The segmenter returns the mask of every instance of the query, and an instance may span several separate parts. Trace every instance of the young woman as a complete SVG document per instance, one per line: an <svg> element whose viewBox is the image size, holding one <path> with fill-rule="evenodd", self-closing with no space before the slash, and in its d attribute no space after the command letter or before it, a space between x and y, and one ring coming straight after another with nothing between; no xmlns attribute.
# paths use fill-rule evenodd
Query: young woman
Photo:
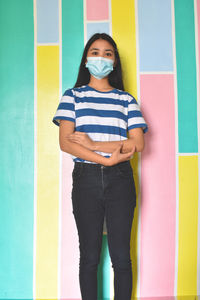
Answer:
<svg viewBox="0 0 200 300"><path fill-rule="evenodd" d="M147 125L142 115L139 107L134 97L124 90L120 59L116 44L110 36L104 33L97 33L90 38L85 47L80 66L77 81L74 87L66 90L60 102L53 120L55 124L59 125L59 138L61 150L70 154L74 160L72 196L73 213L75 218L79 238L80 260L79 278L82 300L97 300L97 268L99 263L101 250L104 216L106 220L107 234L109 251L114 271L114 286L115 300L130 300L132 288L132 270L130 254L130 241L131 229L136 203L135 187L130 160L135 151L141 152L144 147L144 140L143 133L147 131Z"/></svg>

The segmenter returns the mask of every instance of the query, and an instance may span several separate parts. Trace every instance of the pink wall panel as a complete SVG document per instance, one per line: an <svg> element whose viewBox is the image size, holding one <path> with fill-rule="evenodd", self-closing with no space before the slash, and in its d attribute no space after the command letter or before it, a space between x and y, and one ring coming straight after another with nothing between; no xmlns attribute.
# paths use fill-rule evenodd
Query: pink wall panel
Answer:
<svg viewBox="0 0 200 300"><path fill-rule="evenodd" d="M149 75L145 74L140 76L141 96L141 107L144 112L144 116L149 126L149 131L146 137L146 147L142 154L141 175L141 248L140 277L141 297L160 296L164 296L173 295L174 291L175 255L175 228L176 206L175 146L175 121L174 98L174 79L172 74L158 75L153 74Z"/></svg>
<svg viewBox="0 0 200 300"><path fill-rule="evenodd" d="M107 20L109 19L109 1L107 0L100 0L102 1L96 0L87 0L86 2L86 6L87 20Z"/></svg>
<svg viewBox="0 0 200 300"><path fill-rule="evenodd" d="M79 291L78 271L79 265L79 253L78 238L76 226L72 210L71 192L72 186L72 179L71 175L73 167L73 162L70 156L67 154L62 153L62 205L61 216L62 220L61 231L61 278L61 298L81 298Z"/></svg>

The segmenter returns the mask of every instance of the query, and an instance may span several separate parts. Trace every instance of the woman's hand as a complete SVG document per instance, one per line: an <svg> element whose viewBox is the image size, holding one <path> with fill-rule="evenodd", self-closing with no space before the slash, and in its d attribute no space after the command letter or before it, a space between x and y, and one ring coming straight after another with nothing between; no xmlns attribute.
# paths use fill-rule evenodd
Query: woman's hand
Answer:
<svg viewBox="0 0 200 300"><path fill-rule="evenodd" d="M130 152L126 153L121 153L121 148L122 150L123 143L121 143L112 154L107 160L106 164L107 166L111 166L121 162L123 161L130 160L132 157L135 151L135 145Z"/></svg>
<svg viewBox="0 0 200 300"><path fill-rule="evenodd" d="M134 147L136 152L136 147L135 140L132 138L130 138L126 140L125 141L123 144L123 146L121 150L122 153L126 153L130 152L131 148L132 150Z"/></svg>
<svg viewBox="0 0 200 300"><path fill-rule="evenodd" d="M92 139L90 139L90 138L85 132L81 132L75 131L75 132L67 136L67 137L70 141L81 145L88 149L93 151L94 149L94 143Z"/></svg>

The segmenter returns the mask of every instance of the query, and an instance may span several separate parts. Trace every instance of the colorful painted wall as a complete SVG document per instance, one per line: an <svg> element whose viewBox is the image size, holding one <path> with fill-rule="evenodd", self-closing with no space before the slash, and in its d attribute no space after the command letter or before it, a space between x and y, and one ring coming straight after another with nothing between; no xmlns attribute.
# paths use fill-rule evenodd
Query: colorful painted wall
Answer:
<svg viewBox="0 0 200 300"><path fill-rule="evenodd" d="M131 240L131 254L133 261L133 297L144 297L190 295L200 294L200 239L199 168L200 118L199 109L200 87L200 0L72 0L0 0L1 39L0 56L0 126L1 130L0 151L0 299L81 299L78 277L79 252L77 232L72 212L71 197L71 175L73 163L69 154L59 152L58 129L51 121L63 92L74 85L84 45L94 32L106 32L113 36L118 45L123 67L126 90L136 97L149 127L149 132L145 135L146 147L142 154L136 154L131 162L137 186L138 195ZM108 251L105 226L101 262L98 273L99 289L99 298L113 298L113 272Z"/></svg>

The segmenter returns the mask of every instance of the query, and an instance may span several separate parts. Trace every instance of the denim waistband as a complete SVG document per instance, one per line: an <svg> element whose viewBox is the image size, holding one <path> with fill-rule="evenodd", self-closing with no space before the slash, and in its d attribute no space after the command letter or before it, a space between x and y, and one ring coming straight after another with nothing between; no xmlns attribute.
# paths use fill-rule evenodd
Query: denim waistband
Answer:
<svg viewBox="0 0 200 300"><path fill-rule="evenodd" d="M128 165L126 166L130 165L130 161L129 160L127 161L121 162L112 166L105 166L101 164L88 163L80 162L76 162L74 163L74 167L79 167L89 169L103 169L101 168L108 169L114 169L118 167L120 165Z"/></svg>

